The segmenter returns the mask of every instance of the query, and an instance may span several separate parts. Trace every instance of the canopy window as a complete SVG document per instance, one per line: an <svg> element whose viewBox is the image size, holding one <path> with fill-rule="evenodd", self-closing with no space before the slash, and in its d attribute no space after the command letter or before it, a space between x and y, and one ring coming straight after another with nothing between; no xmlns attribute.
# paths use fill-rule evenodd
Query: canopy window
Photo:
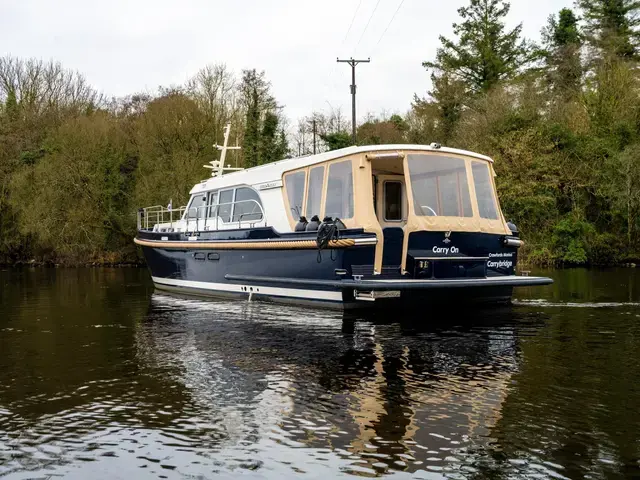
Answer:
<svg viewBox="0 0 640 480"><path fill-rule="evenodd" d="M494 193L494 189L489 166L486 162L482 162L472 161L472 170L478 206L479 214L481 218L496 220L499 219L498 209L496 199Z"/></svg>
<svg viewBox="0 0 640 480"><path fill-rule="evenodd" d="M316 166L318 167L311 168L309 172L309 177L307 191L306 215L308 219L316 215L320 216L321 212L321 206L325 167L323 166Z"/></svg>
<svg viewBox="0 0 640 480"><path fill-rule="evenodd" d="M290 211L292 216L296 219L303 215L303 204L305 187L306 175L304 170L285 175L285 182Z"/></svg>
<svg viewBox="0 0 640 480"><path fill-rule="evenodd" d="M354 195L352 165L351 159L341 162L330 164L327 185L327 190L324 215L332 218L349 219L353 217L354 213Z"/></svg>
<svg viewBox="0 0 640 480"><path fill-rule="evenodd" d="M424 216L473 217L469 187L467 180L465 160L461 158L418 154L409 154L408 159L409 172L414 202L415 215Z"/></svg>

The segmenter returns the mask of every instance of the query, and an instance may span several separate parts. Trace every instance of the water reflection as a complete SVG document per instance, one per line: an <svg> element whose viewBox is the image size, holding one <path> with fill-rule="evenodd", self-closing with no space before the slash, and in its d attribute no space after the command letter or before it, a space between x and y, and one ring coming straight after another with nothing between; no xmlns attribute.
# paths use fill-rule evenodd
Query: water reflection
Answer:
<svg viewBox="0 0 640 480"><path fill-rule="evenodd" d="M394 469L413 473L424 470L474 472L473 459L464 452L470 448L485 448L491 440L490 431L500 417L510 377L517 369L518 342L515 330L543 324L543 315L515 324L512 309L480 313L452 329L451 324L417 319L397 323L367 318L347 318L341 331L336 328L341 318L336 314L259 304L186 300L154 294L146 322L139 327L135 338L147 364L173 372L175 382L186 386L207 411L222 433L219 439L222 446L265 437L284 446L310 448L324 456L330 452L346 462L342 471L375 474Z"/></svg>
<svg viewBox="0 0 640 480"><path fill-rule="evenodd" d="M206 301L155 294L141 270L47 270L0 273L0 476L27 478L62 475L66 478L170 478L244 475L273 478L298 476L378 476L392 473L401 478L584 478L621 478L639 475L640 390L632 380L640 374L638 298L619 293L614 281L610 294L588 287L592 295L575 300L573 279L531 296L508 308L461 312L454 310L353 316L259 303Z"/></svg>

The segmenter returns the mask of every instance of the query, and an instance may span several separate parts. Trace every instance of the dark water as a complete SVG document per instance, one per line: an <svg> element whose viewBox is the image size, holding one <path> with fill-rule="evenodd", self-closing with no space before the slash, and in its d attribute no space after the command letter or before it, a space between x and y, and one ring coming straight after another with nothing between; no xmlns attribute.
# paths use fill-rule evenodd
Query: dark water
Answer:
<svg viewBox="0 0 640 480"><path fill-rule="evenodd" d="M0 478L37 478L250 478L383 476L393 474L395 478L630 478L640 476L640 303L640 274L632 269L601 271L572 270L552 272L557 282L554 286L521 291L516 306L497 310L465 312L425 310L411 315L390 314L350 321L337 313L254 303L187 300L153 293L146 271L133 269L71 270L0 270Z"/></svg>

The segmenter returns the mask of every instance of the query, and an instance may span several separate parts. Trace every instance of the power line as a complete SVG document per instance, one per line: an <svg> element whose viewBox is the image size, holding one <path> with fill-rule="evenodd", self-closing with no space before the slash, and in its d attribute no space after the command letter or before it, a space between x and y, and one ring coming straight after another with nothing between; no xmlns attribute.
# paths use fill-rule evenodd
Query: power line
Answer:
<svg viewBox="0 0 640 480"><path fill-rule="evenodd" d="M341 46L343 46L351 30L363 0L360 0L356 9L354 12L352 19L350 23L347 31L343 39Z"/></svg>
<svg viewBox="0 0 640 480"><path fill-rule="evenodd" d="M396 16L399 11L401 8L405 0L401 0L397 8L386 27L374 47L374 50L378 46L384 37Z"/></svg>
<svg viewBox="0 0 640 480"><path fill-rule="evenodd" d="M362 40L366 32L375 13L378 7L382 0L378 0L371 14L363 31L354 49L354 53L355 52Z"/></svg>
<svg viewBox="0 0 640 480"><path fill-rule="evenodd" d="M344 45L347 39L352 28L360 8L362 4L363 0L360 0L355 10L348 28L346 33L341 43L337 49L341 49ZM334 67L330 71L326 81L323 86L324 94L326 95L328 89L328 85L329 85L337 68L337 64L334 64Z"/></svg>

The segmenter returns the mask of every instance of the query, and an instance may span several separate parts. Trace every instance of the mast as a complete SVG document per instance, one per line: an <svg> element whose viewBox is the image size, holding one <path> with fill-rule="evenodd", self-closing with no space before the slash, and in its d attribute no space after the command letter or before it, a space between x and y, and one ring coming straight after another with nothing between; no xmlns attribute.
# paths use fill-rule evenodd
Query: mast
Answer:
<svg viewBox="0 0 640 480"><path fill-rule="evenodd" d="M204 167L212 170L211 177L222 176L225 171L234 171L243 170L243 168L231 168L229 165L225 167L225 163L227 150L240 150L241 146L228 146L228 142L231 125L229 122L224 129L224 143L222 146L215 144L213 146L221 151L220 159L209 162L209 165L203 165Z"/></svg>

